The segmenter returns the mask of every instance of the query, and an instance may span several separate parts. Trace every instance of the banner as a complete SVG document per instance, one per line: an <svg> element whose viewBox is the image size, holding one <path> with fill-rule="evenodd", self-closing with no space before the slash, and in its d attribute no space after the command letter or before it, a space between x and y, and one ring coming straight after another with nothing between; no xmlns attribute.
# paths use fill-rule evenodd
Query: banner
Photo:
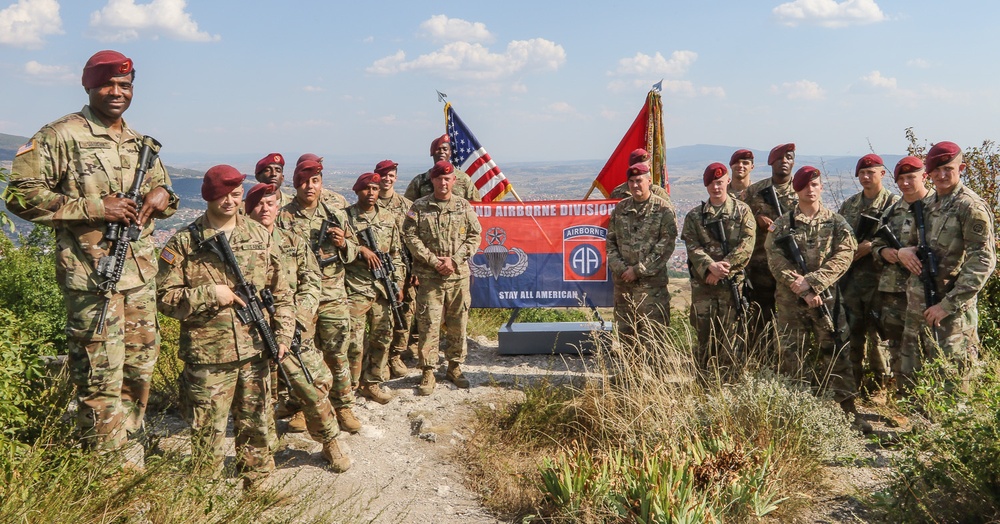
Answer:
<svg viewBox="0 0 1000 524"><path fill-rule="evenodd" d="M485 308L576 307L587 305L609 307L613 305L613 286L607 262L606 238L611 214L617 200L551 201L472 203L482 225L483 237L479 249L469 262L473 276L471 288L472 307Z"/></svg>

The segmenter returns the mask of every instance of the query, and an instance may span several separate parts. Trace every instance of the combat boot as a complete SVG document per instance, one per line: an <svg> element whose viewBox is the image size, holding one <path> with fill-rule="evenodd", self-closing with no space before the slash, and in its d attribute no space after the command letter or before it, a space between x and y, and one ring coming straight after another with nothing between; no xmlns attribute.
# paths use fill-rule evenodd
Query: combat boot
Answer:
<svg viewBox="0 0 1000 524"><path fill-rule="evenodd" d="M307 426L305 417L304 412L298 410L291 418L288 423L287 431L290 433L301 433L307 431Z"/></svg>
<svg viewBox="0 0 1000 524"><path fill-rule="evenodd" d="M460 363L450 362L448 368L446 375L446 379L458 387L466 389L470 387L469 379L465 378L461 370Z"/></svg>
<svg viewBox="0 0 1000 524"><path fill-rule="evenodd" d="M433 369L424 369L421 382L417 389L417 394L421 396L429 396L433 393L436 383L436 379L433 372Z"/></svg>
<svg viewBox="0 0 1000 524"><path fill-rule="evenodd" d="M383 405L391 401L393 397L390 393L382 389L378 383L368 383L360 385L359 392L363 397Z"/></svg>
<svg viewBox="0 0 1000 524"><path fill-rule="evenodd" d="M840 402L840 406L844 412L853 415L853 420L851 424L852 428L861 432L866 435L872 433L874 430L870 423L867 422L858 411L855 404L854 398L853 397Z"/></svg>
<svg viewBox="0 0 1000 524"><path fill-rule="evenodd" d="M285 419L290 417L294 415L299 409L299 408L286 401L283 400L278 402L275 408L274 412L274 416L276 420Z"/></svg>
<svg viewBox="0 0 1000 524"><path fill-rule="evenodd" d="M361 422L356 418L349 406L335 408L336 417L341 430L351 433L357 433L362 426Z"/></svg>
<svg viewBox="0 0 1000 524"><path fill-rule="evenodd" d="M389 360L388 365L391 378L401 378L407 376L409 370L400 355L392 355Z"/></svg>
<svg viewBox="0 0 1000 524"><path fill-rule="evenodd" d="M352 466L350 458L342 452L336 439L333 439L323 445L322 454L323 458L329 463L332 470L337 473L342 473L348 470Z"/></svg>

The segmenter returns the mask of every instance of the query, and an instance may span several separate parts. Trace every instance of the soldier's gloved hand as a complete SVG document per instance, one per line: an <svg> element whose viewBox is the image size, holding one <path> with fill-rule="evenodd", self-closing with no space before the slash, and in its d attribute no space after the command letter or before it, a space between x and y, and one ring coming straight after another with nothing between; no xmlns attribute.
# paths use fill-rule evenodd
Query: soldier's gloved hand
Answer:
<svg viewBox="0 0 1000 524"><path fill-rule="evenodd" d="M235 302L241 307L244 307L246 304L232 289L225 285L216 284L215 289L220 306L227 306Z"/></svg>
<svg viewBox="0 0 1000 524"><path fill-rule="evenodd" d="M102 199L105 211L104 218L105 222L123 222L130 224L137 222L139 218L136 205L131 199L121 198L115 195L108 195Z"/></svg>
<svg viewBox="0 0 1000 524"><path fill-rule="evenodd" d="M140 225L145 224L148 219L155 213L161 212L167 209L170 201L170 196L166 189L161 186L152 190L143 197L143 206L138 218Z"/></svg>
<svg viewBox="0 0 1000 524"><path fill-rule="evenodd" d="M361 254L367 263L369 269L374 269L382 267L381 261L377 255L372 251L368 248L364 246L360 246L360 250Z"/></svg>

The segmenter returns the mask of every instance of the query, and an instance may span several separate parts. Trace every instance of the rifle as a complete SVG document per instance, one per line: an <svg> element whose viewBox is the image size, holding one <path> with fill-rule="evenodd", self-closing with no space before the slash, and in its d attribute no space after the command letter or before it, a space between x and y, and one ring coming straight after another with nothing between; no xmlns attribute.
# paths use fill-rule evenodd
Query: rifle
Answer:
<svg viewBox="0 0 1000 524"><path fill-rule="evenodd" d="M395 267L388 253L379 250L373 233L370 227L358 231L358 236L363 244L375 253L382 265L371 269L373 277L382 284L388 296L393 319L393 328L399 330L404 330L408 328L403 311L403 305L399 298L399 288L392 277L395 272Z"/></svg>
<svg viewBox="0 0 1000 524"><path fill-rule="evenodd" d="M722 282L729 287L733 304L737 311L737 319L740 320L744 319L749 305L747 300L743 295L736 281L731 277L722 278ZM730 253L730 248L721 219L704 222L710 234L721 243L724 258ZM742 270L739 274L743 274Z"/></svg>
<svg viewBox="0 0 1000 524"><path fill-rule="evenodd" d="M927 242L926 235L926 227L924 219L924 204L922 200L917 200L911 205L918 231L919 241L917 248L917 255L921 262L922 268L920 278L924 287L925 303L925 309L939 303L941 299L937 290L938 262L934 252ZM936 326L930 326L936 342L938 340L938 332Z"/></svg>
<svg viewBox="0 0 1000 524"><path fill-rule="evenodd" d="M883 223L875 230L874 237L878 237L885 241L888 246L898 250L903 247L899 240L888 226L889 225Z"/></svg>
<svg viewBox="0 0 1000 524"><path fill-rule="evenodd" d="M775 243L792 259L799 268L803 276L809 272L806 263L799 247L794 237L794 220L791 229L787 235L775 239ZM832 327L831 332L838 349L844 346L841 340L841 331L838 327L835 319L824 302L831 297L830 290L826 289L820 295L822 301L819 307L821 314L827 318L830 322Z"/></svg>
<svg viewBox="0 0 1000 524"><path fill-rule="evenodd" d="M784 215L784 211L773 185L768 185L759 192L764 201L775 209L780 217Z"/></svg>
<svg viewBox="0 0 1000 524"><path fill-rule="evenodd" d="M96 333L103 334L106 324L106 317L110 302L109 293L114 293L121 278L128 251L131 243L139 239L142 229L138 222L127 224L115 222L108 224L104 238L112 243L108 255L103 256L97 263L97 277L104 277L97 287L105 294L103 305L98 318ZM127 194L117 193L116 197L129 199L136 204L136 213L141 213L143 199L139 192L148 171L156 161L161 144L150 136L143 136L133 183Z"/></svg>
<svg viewBox="0 0 1000 524"><path fill-rule="evenodd" d="M314 379L308 368L303 361L301 355L301 343L303 327L296 321L296 326L290 346L289 351L295 358L298 362L304 377L309 384L314 384Z"/></svg>
<svg viewBox="0 0 1000 524"><path fill-rule="evenodd" d="M855 232L856 239L859 244L874 238L877 231L882 224L882 218L865 214L861 214L859 220L858 228Z"/></svg>
<svg viewBox="0 0 1000 524"><path fill-rule="evenodd" d="M322 204L327 213L327 217L323 221L318 234L316 242L313 245L313 251L319 264L320 268L324 268L336 262L344 263L340 253L335 247L333 255L324 258L321 254L321 247L327 237L327 230L332 227L343 229L342 224L335 214L328 209L325 204Z"/></svg>

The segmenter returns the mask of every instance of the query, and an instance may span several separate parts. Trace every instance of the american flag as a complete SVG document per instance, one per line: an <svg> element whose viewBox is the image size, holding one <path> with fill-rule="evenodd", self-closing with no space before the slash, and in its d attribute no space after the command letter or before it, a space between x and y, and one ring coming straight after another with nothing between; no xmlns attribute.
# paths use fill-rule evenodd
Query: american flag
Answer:
<svg viewBox="0 0 1000 524"><path fill-rule="evenodd" d="M468 174L472 179L475 185L479 189L483 202L499 201L513 188L494 161L453 109L448 102L445 107L446 119L446 127L452 146L452 163Z"/></svg>

